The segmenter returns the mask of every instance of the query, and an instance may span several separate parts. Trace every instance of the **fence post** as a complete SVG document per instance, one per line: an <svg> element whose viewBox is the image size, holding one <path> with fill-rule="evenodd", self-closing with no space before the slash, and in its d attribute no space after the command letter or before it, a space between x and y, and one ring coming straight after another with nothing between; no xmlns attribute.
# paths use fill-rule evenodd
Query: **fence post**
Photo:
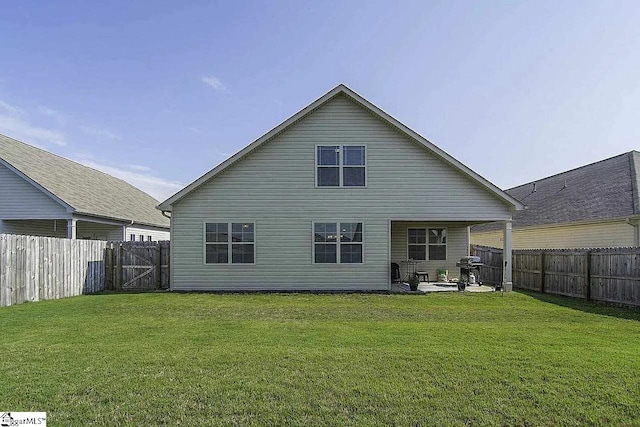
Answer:
<svg viewBox="0 0 640 427"><path fill-rule="evenodd" d="M540 292L543 293L545 292L545 251L542 251L540 255L541 269L540 268L541 273L540 288Z"/></svg>
<svg viewBox="0 0 640 427"><path fill-rule="evenodd" d="M154 255L155 275L154 280L155 278L155 288L157 289L161 289L161 249L159 241L155 246Z"/></svg>
<svg viewBox="0 0 640 427"><path fill-rule="evenodd" d="M592 251L588 251L586 254L586 300L589 301L591 300L591 263Z"/></svg>
<svg viewBox="0 0 640 427"><path fill-rule="evenodd" d="M119 242L117 249L117 261L116 259L117 264L116 281L116 287L115 285L116 290L122 290L123 276L123 267L124 255L123 244Z"/></svg>
<svg viewBox="0 0 640 427"><path fill-rule="evenodd" d="M105 290L112 290L113 284L113 243L109 242L105 250Z"/></svg>

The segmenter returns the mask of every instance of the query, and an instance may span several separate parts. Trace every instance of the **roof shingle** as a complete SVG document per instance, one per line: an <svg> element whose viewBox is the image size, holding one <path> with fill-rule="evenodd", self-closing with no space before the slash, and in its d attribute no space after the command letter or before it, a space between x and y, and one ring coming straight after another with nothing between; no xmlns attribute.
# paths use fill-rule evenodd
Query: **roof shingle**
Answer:
<svg viewBox="0 0 640 427"><path fill-rule="evenodd" d="M540 225L625 217L639 214L636 204L638 185L635 169L636 162L640 157L640 153L633 151L506 190L506 192L526 205L526 209L513 213L513 227L517 228ZM475 226L471 229L476 232L493 230L502 227L498 224L484 224Z"/></svg>
<svg viewBox="0 0 640 427"><path fill-rule="evenodd" d="M0 158L60 199L75 209L76 213L163 227L169 227L169 220L155 208L159 202L148 194L124 181L107 174L0 134Z"/></svg>

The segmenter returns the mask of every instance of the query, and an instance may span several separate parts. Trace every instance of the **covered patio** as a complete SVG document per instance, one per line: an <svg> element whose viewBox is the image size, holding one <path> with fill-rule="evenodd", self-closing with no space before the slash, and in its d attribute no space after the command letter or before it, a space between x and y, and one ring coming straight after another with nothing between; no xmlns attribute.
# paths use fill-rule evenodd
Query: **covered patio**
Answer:
<svg viewBox="0 0 640 427"><path fill-rule="evenodd" d="M457 264L462 258L470 255L470 227L487 220L465 221L390 220L389 235L390 246L389 251L391 268L398 267L400 276L398 280L393 280L389 289L393 292L402 292L409 291L408 282L412 276L417 275L420 281L417 293L457 291L457 280L461 274ZM511 221L502 221L504 236L505 256L504 261L506 266L511 266ZM510 292L512 285L511 268L506 268L501 288ZM491 292L496 289L489 286L467 286L468 292ZM481 283L482 277L477 281Z"/></svg>

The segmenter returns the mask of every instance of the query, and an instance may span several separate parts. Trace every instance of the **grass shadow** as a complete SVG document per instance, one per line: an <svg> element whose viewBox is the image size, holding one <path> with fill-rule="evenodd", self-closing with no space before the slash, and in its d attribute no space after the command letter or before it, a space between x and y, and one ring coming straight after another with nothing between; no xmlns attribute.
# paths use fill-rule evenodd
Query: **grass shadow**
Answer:
<svg viewBox="0 0 640 427"><path fill-rule="evenodd" d="M548 294L522 289L513 290L517 292L526 295L541 301L588 313L602 315L624 319L640 321L640 307L635 307L619 305L612 303L596 301L587 301L566 296Z"/></svg>

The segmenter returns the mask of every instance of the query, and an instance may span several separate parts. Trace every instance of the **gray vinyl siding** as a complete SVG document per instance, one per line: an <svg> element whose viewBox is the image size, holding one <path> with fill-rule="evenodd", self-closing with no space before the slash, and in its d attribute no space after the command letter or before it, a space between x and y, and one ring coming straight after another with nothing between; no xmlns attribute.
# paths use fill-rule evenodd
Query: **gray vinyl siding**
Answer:
<svg viewBox="0 0 640 427"><path fill-rule="evenodd" d="M459 277L459 270L456 264L462 257L469 255L469 240L466 226L455 223L411 222L394 222L392 224L391 257L392 261L400 265L401 273L404 278L406 271L406 265L401 262L407 260L408 243L407 228L447 228L447 256L446 260L431 260L417 262L416 271L427 271L429 275L429 279L433 281L437 279L437 269L445 269L449 271L449 278Z"/></svg>
<svg viewBox="0 0 640 427"><path fill-rule="evenodd" d="M8 218L11 219L40 219L63 218L69 218L70 215L62 205L2 164L0 164L0 219Z"/></svg>
<svg viewBox="0 0 640 427"><path fill-rule="evenodd" d="M67 222L66 218L61 220L4 220L0 221L0 233L5 234L10 234L27 235L47 237L66 238L67 236Z"/></svg>
<svg viewBox="0 0 640 427"><path fill-rule="evenodd" d="M157 228L144 226L140 225L129 227L126 228L125 240L129 240L130 234L136 234L136 240L138 240L138 236L142 234L145 236L145 242L148 235L152 236L152 241L165 241L170 239L170 234L168 230L161 229Z"/></svg>
<svg viewBox="0 0 640 427"><path fill-rule="evenodd" d="M2 221L2 233L7 234L13 234L63 238L67 238L67 220L63 219L61 220L8 220ZM76 225L76 235L78 239L105 240L112 240L117 241L122 240L122 234L123 226L78 221Z"/></svg>
<svg viewBox="0 0 640 427"><path fill-rule="evenodd" d="M121 241L122 239L124 226L78 221L76 227L76 235L78 239L104 240L113 241Z"/></svg>
<svg viewBox="0 0 640 427"><path fill-rule="evenodd" d="M172 212L172 234L173 290L200 290L246 289L387 290L389 285L389 220L460 221L504 220L510 218L510 206L494 194L382 121L344 97L339 95L176 203ZM204 265L203 222L208 221L253 221L256 225L256 265ZM317 265L312 262L312 221L359 221L364 223L364 265ZM316 145L358 144L367 146L367 188L315 188L315 149Z"/></svg>

